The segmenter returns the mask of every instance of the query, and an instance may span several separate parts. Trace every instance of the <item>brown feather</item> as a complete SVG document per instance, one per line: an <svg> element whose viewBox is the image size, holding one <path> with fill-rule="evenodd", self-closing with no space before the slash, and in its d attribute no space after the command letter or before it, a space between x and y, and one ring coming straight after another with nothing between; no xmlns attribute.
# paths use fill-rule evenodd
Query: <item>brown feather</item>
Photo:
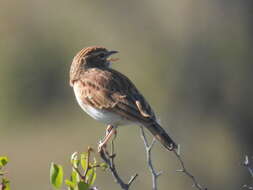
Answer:
<svg viewBox="0 0 253 190"><path fill-rule="evenodd" d="M155 115L151 108L147 103L147 102L134 85L127 77L120 73L112 69L101 70L97 68L93 68L82 73L79 80L81 83L83 90L83 100L92 106L94 106L99 109L108 109L111 111L115 111L119 115L123 111L127 113L135 113L131 120L142 120L146 121L148 119L155 120Z"/></svg>

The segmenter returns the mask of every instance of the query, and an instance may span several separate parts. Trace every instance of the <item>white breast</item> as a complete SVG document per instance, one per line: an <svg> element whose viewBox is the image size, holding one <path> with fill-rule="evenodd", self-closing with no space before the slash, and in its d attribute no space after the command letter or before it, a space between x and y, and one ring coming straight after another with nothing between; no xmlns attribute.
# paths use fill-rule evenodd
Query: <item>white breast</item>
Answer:
<svg viewBox="0 0 253 190"><path fill-rule="evenodd" d="M97 120L108 125L110 125L109 124L114 126L125 125L129 123L131 123L131 121L127 120L119 115L116 114L102 109L97 109L91 106L84 104L82 100L81 91L79 86L78 83L74 83L73 89L74 89L75 96L80 107L89 115L96 120Z"/></svg>

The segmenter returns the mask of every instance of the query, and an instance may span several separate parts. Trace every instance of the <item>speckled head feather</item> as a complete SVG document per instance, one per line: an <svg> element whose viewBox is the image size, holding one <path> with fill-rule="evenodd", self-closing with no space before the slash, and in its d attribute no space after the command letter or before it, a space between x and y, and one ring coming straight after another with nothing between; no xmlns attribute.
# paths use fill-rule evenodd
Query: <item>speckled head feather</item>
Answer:
<svg viewBox="0 0 253 190"><path fill-rule="evenodd" d="M84 48L78 52L76 56L78 56L83 57L92 54L90 53L94 53L98 52L103 51L107 52L108 50L105 48L101 46L92 46L90 47Z"/></svg>
<svg viewBox="0 0 253 190"><path fill-rule="evenodd" d="M78 52L74 58L73 59L70 70L70 85L72 86L74 81L78 79L82 70L83 69L79 69L83 66L82 65L87 63L87 62L86 58L87 60L90 56L92 59L92 55L97 56L99 52L103 52L105 53L109 51L105 48L100 46L93 46L85 48L84 48ZM106 61L104 60L97 60L96 58L93 62L98 63Z"/></svg>

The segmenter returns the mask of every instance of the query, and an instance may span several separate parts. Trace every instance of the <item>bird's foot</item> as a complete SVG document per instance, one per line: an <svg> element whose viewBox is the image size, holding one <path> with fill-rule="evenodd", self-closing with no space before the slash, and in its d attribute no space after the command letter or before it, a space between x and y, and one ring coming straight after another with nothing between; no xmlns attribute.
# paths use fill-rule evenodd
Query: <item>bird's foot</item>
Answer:
<svg viewBox="0 0 253 190"><path fill-rule="evenodd" d="M111 125L108 125L108 126L106 130L106 135L103 140L100 141L98 147L98 152L101 152L102 150L107 152L106 147L107 144L111 137L114 135L116 136L116 128Z"/></svg>

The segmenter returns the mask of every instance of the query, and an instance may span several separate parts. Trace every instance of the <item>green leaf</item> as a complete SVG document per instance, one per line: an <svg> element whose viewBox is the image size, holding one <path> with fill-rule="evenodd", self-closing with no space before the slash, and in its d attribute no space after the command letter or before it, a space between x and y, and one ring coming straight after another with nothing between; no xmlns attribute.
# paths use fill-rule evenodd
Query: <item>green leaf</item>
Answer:
<svg viewBox="0 0 253 190"><path fill-rule="evenodd" d="M78 174L74 169L71 174L71 178L70 176L72 182L76 185L77 185L77 184L80 180L80 178Z"/></svg>
<svg viewBox="0 0 253 190"><path fill-rule="evenodd" d="M9 183L10 182L7 178L3 178L2 181L3 184L5 185Z"/></svg>
<svg viewBox="0 0 253 190"><path fill-rule="evenodd" d="M94 158L93 161L94 159L93 163L88 164L90 165L90 168L95 167L97 167L97 162L95 158L94 156Z"/></svg>
<svg viewBox="0 0 253 190"><path fill-rule="evenodd" d="M77 168L79 166L80 160L78 158L78 152L74 152L71 156L71 163L73 166L73 167Z"/></svg>
<svg viewBox="0 0 253 190"><path fill-rule="evenodd" d="M94 159L92 160L94 160L93 164L96 165L97 163L95 156Z"/></svg>
<svg viewBox="0 0 253 190"><path fill-rule="evenodd" d="M75 190L73 189L77 186L76 185L74 182L67 179L66 178L65 183L71 190Z"/></svg>
<svg viewBox="0 0 253 190"><path fill-rule="evenodd" d="M78 183L78 190L88 190L89 189L89 185L82 181Z"/></svg>
<svg viewBox="0 0 253 190"><path fill-rule="evenodd" d="M3 190L10 190L10 185L11 184L7 183L4 188Z"/></svg>
<svg viewBox="0 0 253 190"><path fill-rule="evenodd" d="M81 163L81 165L84 171L86 171L88 168L88 154L86 153L82 153L80 157Z"/></svg>
<svg viewBox="0 0 253 190"><path fill-rule="evenodd" d="M89 186L92 186L94 184L96 177L96 168L94 168L90 169L87 173L87 177L86 175L87 179L87 182Z"/></svg>
<svg viewBox="0 0 253 190"><path fill-rule="evenodd" d="M50 174L50 182L55 188L59 189L61 187L63 180L63 169L61 165L56 165L58 164L51 163Z"/></svg>
<svg viewBox="0 0 253 190"><path fill-rule="evenodd" d="M100 163L100 166L103 171L105 171L108 167L109 166L105 163Z"/></svg>
<svg viewBox="0 0 253 190"><path fill-rule="evenodd" d="M10 181L8 179L4 178L2 180L2 185L4 186L3 190L10 190Z"/></svg>
<svg viewBox="0 0 253 190"><path fill-rule="evenodd" d="M7 164L9 160L8 159L6 156L1 156L0 159L0 168L1 168Z"/></svg>

